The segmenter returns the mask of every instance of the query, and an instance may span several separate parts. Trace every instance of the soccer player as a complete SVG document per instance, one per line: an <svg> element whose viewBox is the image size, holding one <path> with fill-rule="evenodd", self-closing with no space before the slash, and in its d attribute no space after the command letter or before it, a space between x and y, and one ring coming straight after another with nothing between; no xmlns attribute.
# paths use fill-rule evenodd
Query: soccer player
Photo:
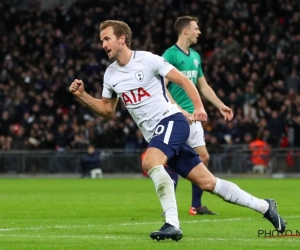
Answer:
<svg viewBox="0 0 300 250"><path fill-rule="evenodd" d="M179 223L177 206L174 189L173 181L165 170L163 165L167 163L177 173L198 185L204 190L222 197L225 201L235 204L248 207L263 214L279 232L285 232L285 222L278 214L275 201L270 199L265 200L254 197L242 190L236 184L217 178L211 174L201 161L195 151L185 143L188 138L190 131L189 124L177 105L171 103L167 97L163 78L178 84L184 88L189 97L193 102L195 109L191 116L193 121L207 121L207 115L203 107L202 102L194 84L174 67L161 57L145 51L134 51L130 49L132 32L128 25L122 21L108 20L100 23L100 39L111 63L106 70L104 76L102 99L94 98L84 90L83 80L75 79L69 87L69 91L96 113L109 119L114 113L119 97L123 102L149 144L142 166L154 183L155 189L165 215L165 224L157 231L150 233L152 239L162 240L167 239L180 240L183 236Z"/></svg>
<svg viewBox="0 0 300 250"><path fill-rule="evenodd" d="M164 58L192 81L201 93L212 103L219 109L225 120L231 120L233 116L232 110L223 103L208 84L203 74L201 64L201 57L196 51L190 48L190 45L196 44L198 37L201 33L198 26L198 19L190 16L177 17L174 27L178 37L176 44L166 50L163 55ZM204 131L201 122L192 122L191 115L194 109L194 105L185 92L183 88L176 84L167 80L165 81L168 90L171 95L170 99L178 104L186 118L190 124L190 135L187 142L198 154L201 160L207 168L210 157L209 156L204 139ZM205 214L210 215L214 215L218 213L210 211L206 206L203 206L201 200L203 192L198 186L192 183L192 201L189 213L192 215L201 215ZM176 189L178 178L178 174L168 167L166 169L173 180Z"/></svg>

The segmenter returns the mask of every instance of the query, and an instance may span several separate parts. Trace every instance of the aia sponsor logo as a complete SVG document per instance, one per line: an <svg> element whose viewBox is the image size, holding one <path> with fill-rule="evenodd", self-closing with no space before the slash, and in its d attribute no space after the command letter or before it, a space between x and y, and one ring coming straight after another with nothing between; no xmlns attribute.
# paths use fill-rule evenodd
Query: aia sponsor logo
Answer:
<svg viewBox="0 0 300 250"><path fill-rule="evenodd" d="M126 93L122 93L121 96L121 97L123 101L126 106L129 104L135 104L142 101L142 99L147 98L151 96L144 88L140 87L140 88L134 90L130 90L130 91Z"/></svg>

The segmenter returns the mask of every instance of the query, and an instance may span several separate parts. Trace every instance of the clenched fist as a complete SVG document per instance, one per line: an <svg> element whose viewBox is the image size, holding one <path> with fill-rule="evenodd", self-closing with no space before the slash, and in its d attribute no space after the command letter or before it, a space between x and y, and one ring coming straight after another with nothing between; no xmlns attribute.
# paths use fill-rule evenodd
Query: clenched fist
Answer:
<svg viewBox="0 0 300 250"><path fill-rule="evenodd" d="M77 96L81 95L84 91L84 84L82 80L75 79L71 84L69 88L69 90L73 95Z"/></svg>

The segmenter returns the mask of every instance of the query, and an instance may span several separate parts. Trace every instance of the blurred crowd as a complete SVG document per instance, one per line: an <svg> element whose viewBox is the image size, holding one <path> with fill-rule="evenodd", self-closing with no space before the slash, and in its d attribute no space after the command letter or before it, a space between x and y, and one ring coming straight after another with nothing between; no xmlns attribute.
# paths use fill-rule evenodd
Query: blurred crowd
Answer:
<svg viewBox="0 0 300 250"><path fill-rule="evenodd" d="M209 119L204 125L208 150L215 151L219 150L221 144L247 144L259 137L273 147L300 147L300 0L264 0L258 1L218 0L103 0L76 0L69 8L62 4L46 11L35 6L24 8L5 0L0 2L0 133L0 150L21 149L54 149L61 151L68 149L86 149L88 144L94 144L96 148L123 148L127 150L144 149L147 145L123 104L119 102L116 112L112 120L106 120L94 114L71 95L67 89L74 78L82 79L85 83L86 91L96 97L101 97L104 72L109 63L99 41L99 23L107 19L123 20L129 24L133 32L132 48L136 50L147 50L160 55L170 46L176 42L176 35L173 29L174 22L179 15L192 15L198 17L201 34L198 44L194 48L201 54L203 71L208 82L225 104L233 108L235 116L231 122L224 121L218 110L204 99L204 103Z"/></svg>

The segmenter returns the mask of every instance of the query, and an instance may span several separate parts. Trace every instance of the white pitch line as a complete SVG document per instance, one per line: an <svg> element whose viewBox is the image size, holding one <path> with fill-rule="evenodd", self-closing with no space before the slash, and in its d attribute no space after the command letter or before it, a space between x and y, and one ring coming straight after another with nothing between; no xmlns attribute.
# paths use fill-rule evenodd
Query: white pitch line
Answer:
<svg viewBox="0 0 300 250"><path fill-rule="evenodd" d="M77 225L70 226L64 225L60 225L45 227L41 227L17 228L0 228L0 232L7 231L30 230L34 230L53 229L57 229L55 228L62 229L70 228L89 227L104 227L117 226L115 225L122 226L129 226L148 225L161 224L161 222L132 222L134 223L130 223L102 224L97 224ZM201 220L186 221L182 221L179 223L185 224L200 223L205 222L203 223L210 222L226 222L235 221L246 220L250 220L253 218L232 218L228 219L222 219L216 220L218 219L208 220L209 219Z"/></svg>
<svg viewBox="0 0 300 250"><path fill-rule="evenodd" d="M118 236L112 236L108 235L104 236L88 235L50 235L17 235L19 234L14 235L10 235L0 234L0 237L13 237L32 238L76 238L95 239L138 239L134 237Z"/></svg>
<svg viewBox="0 0 300 250"><path fill-rule="evenodd" d="M64 229L71 228L92 227L100 227L121 226L129 226L148 225L152 225L161 224L161 222L134 222L133 223L129 223L101 224L97 224L77 225L70 226L66 225L60 225L45 227L39 226L41 227L35 227L19 228L21 227L13 228L0 228L0 232L12 231L31 230L35 230L56 229ZM180 221L181 224L185 224L204 223L221 222L242 221L248 220L252 220L255 218L231 218L229 219L208 219L200 220L184 221ZM300 214L295 216L286 216L283 218L300 218Z"/></svg>
<svg viewBox="0 0 300 250"><path fill-rule="evenodd" d="M70 238L91 239L106 239L121 240L119 239L126 240L131 240L129 241L136 240L144 241L149 239L147 238L132 237L120 236L116 236L108 235L104 236L88 235L39 235L24 235L12 234L8 235L4 234L0 234L0 237L4 237L23 238L36 238L34 239L41 238ZM258 237L257 239L241 238L211 238L197 237L195 238L188 238L188 242L195 241L202 241L200 242L207 241L239 241L258 242ZM290 239L292 238L273 238L275 239L260 238L263 240L270 241L274 241L279 242L277 241L292 242L300 242L300 239L296 238Z"/></svg>

